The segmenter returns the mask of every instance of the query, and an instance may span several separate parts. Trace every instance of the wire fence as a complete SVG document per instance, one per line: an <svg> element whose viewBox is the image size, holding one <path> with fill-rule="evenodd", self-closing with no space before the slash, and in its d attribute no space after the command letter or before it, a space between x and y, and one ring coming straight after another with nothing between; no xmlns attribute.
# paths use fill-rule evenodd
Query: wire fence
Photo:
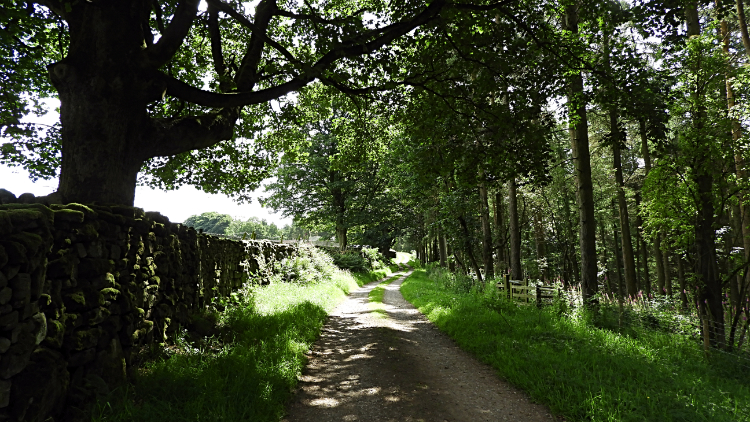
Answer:
<svg viewBox="0 0 750 422"><path fill-rule="evenodd" d="M732 334L732 328L729 309L725 309L725 323L719 328L707 317L702 317L697 303L685 308L678 295L649 297L640 294L637 298L619 299L616 295L602 294L597 297L599 305L598 311L602 319L598 322L606 328L618 329L637 328L685 336L700 344L708 355L720 356L734 360L737 365L750 370L750 345L748 339L750 325L743 309L734 310L740 314ZM572 286L563 290L559 284L560 299L572 309L583 309L583 301L580 286ZM604 290L604 286L600 286L600 291Z"/></svg>

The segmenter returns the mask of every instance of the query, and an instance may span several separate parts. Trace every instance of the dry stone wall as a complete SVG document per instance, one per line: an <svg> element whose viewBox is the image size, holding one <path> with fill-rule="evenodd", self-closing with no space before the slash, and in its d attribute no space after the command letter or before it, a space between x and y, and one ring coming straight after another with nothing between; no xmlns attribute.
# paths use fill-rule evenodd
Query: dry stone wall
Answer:
<svg viewBox="0 0 750 422"><path fill-rule="evenodd" d="M192 316L199 314L217 297L226 296L246 282L266 283L273 272L273 263L295 253L294 245L223 239L203 234L183 225L171 223L158 213L144 213L140 208L69 205L15 204L0 205L0 421L38 421L79 419L81 410L97 396L122 383L133 369L136 352L149 344L165 342L171 332L192 324Z"/></svg>

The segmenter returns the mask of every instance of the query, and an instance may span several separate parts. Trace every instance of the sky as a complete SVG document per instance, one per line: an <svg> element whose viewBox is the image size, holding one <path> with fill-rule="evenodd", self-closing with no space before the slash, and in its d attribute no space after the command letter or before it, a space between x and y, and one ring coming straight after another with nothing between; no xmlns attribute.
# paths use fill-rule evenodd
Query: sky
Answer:
<svg viewBox="0 0 750 422"><path fill-rule="evenodd" d="M283 218L280 213L275 215L271 209L261 207L257 198L263 195L263 187L254 191L252 203L239 205L226 196L209 194L190 186L186 186L173 191L159 191L147 187L137 186L134 205L147 211L156 211L168 217L171 222L180 223L191 216L208 212L216 212L229 215L242 220L254 217L276 224L279 228L292 223L292 218ZM48 180L30 181L28 172L19 167L10 167L0 164L0 188L10 191L17 197L24 193L31 193L37 196L44 196L56 190L58 183L57 179ZM56 111L60 102L56 99L44 99L44 104L49 111L46 115L39 117L32 115L25 116L22 121L50 125L59 120L59 115Z"/></svg>
<svg viewBox="0 0 750 422"><path fill-rule="evenodd" d="M281 227L292 222L291 218L284 218L280 214L273 214L271 209L261 207L256 198L264 193L261 188L255 192L252 203L239 205L226 196L210 194L198 190L191 186L183 187L174 191L160 191L140 186L136 188L135 201L135 206L142 208L146 211L157 211L166 216L173 222L182 222L191 215L214 211L244 220L250 217L256 217ZM24 193L28 192L38 196L44 196L56 190L58 183L57 179L33 182L29 179L28 172L18 167L11 168L0 164L0 187L9 191L18 196Z"/></svg>

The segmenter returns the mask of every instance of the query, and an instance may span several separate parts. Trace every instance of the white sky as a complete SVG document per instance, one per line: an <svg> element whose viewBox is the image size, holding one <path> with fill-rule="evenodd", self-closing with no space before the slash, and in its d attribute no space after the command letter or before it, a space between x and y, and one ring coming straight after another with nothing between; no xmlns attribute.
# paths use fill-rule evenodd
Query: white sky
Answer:
<svg viewBox="0 0 750 422"><path fill-rule="evenodd" d="M147 211L157 211L166 216L173 222L182 222L191 215L199 214L212 211L230 215L245 220L250 217L256 217L276 224L280 228L292 222L291 218L282 218L280 214L273 214L269 208L262 208L256 198L262 193L262 188L255 192L253 203L240 205L225 196L210 194L198 190L191 186L183 187L174 191L159 191L140 186L136 188L135 205ZM27 192L40 196L46 195L57 189L58 179L48 180L40 180L35 183L29 179L28 172L18 167L11 168L0 164L0 187L9 191L18 196Z"/></svg>
<svg viewBox="0 0 750 422"><path fill-rule="evenodd" d="M230 215L235 218L245 220L252 217L263 219L270 223L275 223L279 228L292 223L292 218L282 218L280 214L273 214L272 210L262 207L256 198L264 192L262 187L254 193L252 203L240 205L234 202L228 196L209 194L198 190L190 185L174 191L159 191L146 187L136 187L135 206L148 211L156 211L166 216L173 222L180 223L190 216L211 211ZM58 180L40 180L35 183L30 180L28 172L19 167L10 167L0 164L0 188L8 190L17 196L28 192L40 197L55 191L58 185ZM60 104L55 100L46 101L50 112L41 118L33 116L26 116L22 121L34 121L46 124L51 124L60 117L54 110Z"/></svg>

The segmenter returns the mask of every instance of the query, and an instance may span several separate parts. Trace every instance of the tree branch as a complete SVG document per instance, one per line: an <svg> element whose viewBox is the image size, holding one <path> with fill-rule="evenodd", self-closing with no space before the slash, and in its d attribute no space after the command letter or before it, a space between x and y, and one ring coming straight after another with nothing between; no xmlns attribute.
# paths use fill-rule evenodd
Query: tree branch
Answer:
<svg viewBox="0 0 750 422"><path fill-rule="evenodd" d="M46 7L59 16L63 18L67 15L65 10L64 3L59 0L34 0L34 2L45 7Z"/></svg>
<svg viewBox="0 0 750 422"><path fill-rule="evenodd" d="M162 77L167 87L167 94L180 99L196 104L208 107L237 107L262 103L278 98L286 94L300 89L315 79L314 77L304 78L296 78L288 82L263 90L232 93L216 93L199 89L164 74Z"/></svg>
<svg viewBox="0 0 750 422"><path fill-rule="evenodd" d="M391 26L391 30L377 38L367 43L334 49L324 55L303 74L277 86L257 91L249 91L223 94L206 91L196 88L166 75L162 75L162 79L167 87L167 94L200 105L210 107L233 107L263 103L300 89L317 78L333 63L343 58L359 56L372 53L415 28L428 22L436 17L445 5L445 0L436 0L410 20ZM208 0L213 3L218 0Z"/></svg>
<svg viewBox="0 0 750 422"><path fill-rule="evenodd" d="M244 26L251 30L252 34L275 49L291 62L297 64L301 63L291 53L277 42L266 35L264 30L262 30L243 15L235 10L232 6L220 0L207 0L208 4L234 18ZM256 15L256 21L258 21L258 17Z"/></svg>
<svg viewBox="0 0 750 422"><path fill-rule="evenodd" d="M152 2L156 20L158 29L159 29L160 34L164 35L165 29L163 21L163 16L161 6L159 2L159 0L153 0L153 2Z"/></svg>
<svg viewBox="0 0 750 422"><path fill-rule="evenodd" d="M212 58L214 63L214 67L219 79L219 88L222 92L226 92L230 89L226 80L227 73L222 51L221 34L218 22L218 11L215 6L208 4L208 28L209 28Z"/></svg>
<svg viewBox="0 0 750 422"><path fill-rule="evenodd" d="M181 0L169 25L165 30L158 42L151 47L146 49L147 59L151 65L157 68L167 63L175 54L183 42L194 22L198 9L199 0Z"/></svg>
<svg viewBox="0 0 750 422"><path fill-rule="evenodd" d="M264 46L268 38L266 34L268 26L275 10L277 9L276 0L262 0L256 8L255 19L257 30L253 31L247 49L246 53L242 60L239 71L235 77L235 81L237 86L240 91L248 91L253 89L258 82L259 74L259 64L261 60Z"/></svg>
<svg viewBox="0 0 750 422"><path fill-rule="evenodd" d="M319 23L331 25L337 25L346 22L367 11L365 9L361 9L356 11L349 16L333 19L325 19L318 15L314 14L299 14L284 10L279 9L276 14L282 16L300 20L307 20L311 21L315 23Z"/></svg>
<svg viewBox="0 0 750 422"><path fill-rule="evenodd" d="M149 158L157 156L169 156L193 150L206 148L214 145L221 141L231 139L235 123L238 116L238 108L226 108L219 111L199 116L190 116L171 119L164 119L154 120L155 130L155 135L144 149Z"/></svg>
<svg viewBox="0 0 750 422"><path fill-rule="evenodd" d="M466 10L479 11L486 11L495 9L503 7L511 3L513 3L517 0L505 0L487 5L480 5L461 3L452 3L450 6L453 8Z"/></svg>

